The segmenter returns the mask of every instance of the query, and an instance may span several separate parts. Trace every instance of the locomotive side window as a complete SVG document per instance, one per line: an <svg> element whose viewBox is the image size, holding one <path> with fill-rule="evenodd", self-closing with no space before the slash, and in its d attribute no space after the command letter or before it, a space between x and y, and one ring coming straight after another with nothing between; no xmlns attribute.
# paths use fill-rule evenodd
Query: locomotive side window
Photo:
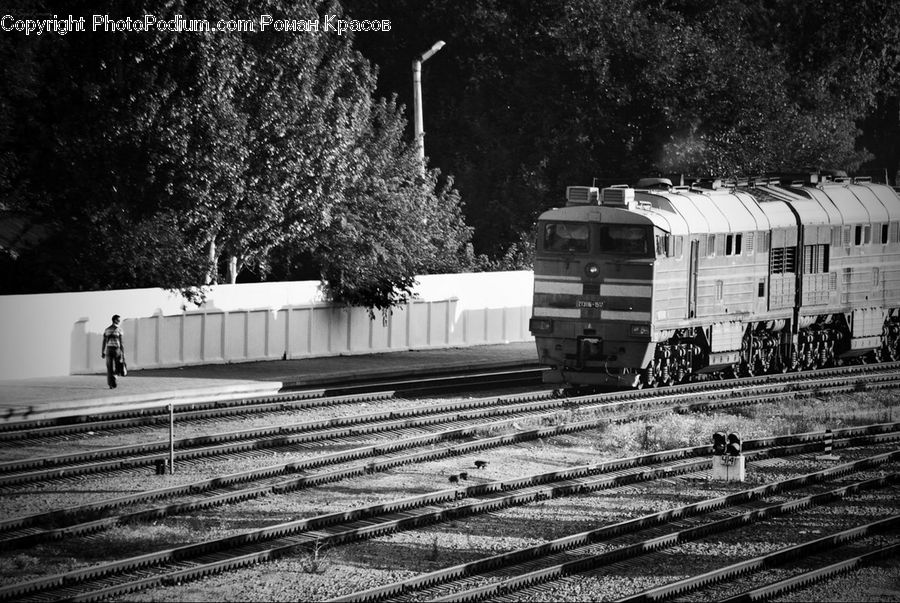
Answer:
<svg viewBox="0 0 900 603"><path fill-rule="evenodd" d="M605 224L600 226L600 251L606 253L633 255L650 255L652 238L648 228L644 226L639 226L619 224Z"/></svg>
<svg viewBox="0 0 900 603"><path fill-rule="evenodd" d="M900 238L900 223L896 222L891 222L889 226L889 236L887 240L892 243L897 243Z"/></svg>
<svg viewBox="0 0 900 603"><path fill-rule="evenodd" d="M727 234L725 246L726 244L725 255L741 255L742 234L738 233L739 234Z"/></svg>
<svg viewBox="0 0 900 603"><path fill-rule="evenodd" d="M557 223L546 223L544 229L543 245L545 250L554 251L587 252L590 250L590 245L589 228L587 224Z"/></svg>
<svg viewBox="0 0 900 603"><path fill-rule="evenodd" d="M716 255L715 246L715 242L716 238L714 234L710 234L707 238L707 245L706 249L708 257L713 257Z"/></svg>
<svg viewBox="0 0 900 603"><path fill-rule="evenodd" d="M670 256L671 254L669 251L669 242L670 238L668 234L657 234L656 237L656 255L661 256Z"/></svg>
<svg viewBox="0 0 900 603"><path fill-rule="evenodd" d="M881 244L887 244L888 242L888 237L889 231L888 224L882 224L881 227Z"/></svg>

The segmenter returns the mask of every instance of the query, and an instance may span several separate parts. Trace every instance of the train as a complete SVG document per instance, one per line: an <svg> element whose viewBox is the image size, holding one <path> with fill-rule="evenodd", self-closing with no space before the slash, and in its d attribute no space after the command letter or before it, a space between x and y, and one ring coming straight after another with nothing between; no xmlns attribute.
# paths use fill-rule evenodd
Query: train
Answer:
<svg viewBox="0 0 900 603"><path fill-rule="evenodd" d="M840 173L810 173L742 180L707 179L684 187L664 178L645 178L632 185L566 187L566 205L540 214L536 227L533 303L529 326L544 373L543 381L567 393L602 387L642 388L713 379L815 369L849 363L864 363L900 359L900 198L893 187Z"/></svg>

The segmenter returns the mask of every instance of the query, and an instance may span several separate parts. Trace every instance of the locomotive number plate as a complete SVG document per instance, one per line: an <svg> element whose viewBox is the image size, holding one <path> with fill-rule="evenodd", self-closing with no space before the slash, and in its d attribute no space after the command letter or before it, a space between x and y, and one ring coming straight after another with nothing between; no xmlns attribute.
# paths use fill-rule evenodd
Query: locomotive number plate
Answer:
<svg viewBox="0 0 900 603"><path fill-rule="evenodd" d="M603 309L603 301L595 300L582 300L580 299L576 301L576 308L588 308Z"/></svg>

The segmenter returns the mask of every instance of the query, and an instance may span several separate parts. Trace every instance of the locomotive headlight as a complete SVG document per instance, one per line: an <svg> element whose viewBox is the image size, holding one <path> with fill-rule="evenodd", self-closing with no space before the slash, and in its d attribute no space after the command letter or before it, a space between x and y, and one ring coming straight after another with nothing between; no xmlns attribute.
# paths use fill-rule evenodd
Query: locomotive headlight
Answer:
<svg viewBox="0 0 900 603"><path fill-rule="evenodd" d="M600 271L599 267L593 263L588 263L584 269L585 275L590 278L595 278L599 275Z"/></svg>
<svg viewBox="0 0 900 603"><path fill-rule="evenodd" d="M630 332L631 336L644 337L650 336L650 326L648 325L634 324L630 326Z"/></svg>
<svg viewBox="0 0 900 603"><path fill-rule="evenodd" d="M551 333L553 325L551 319L541 318L531 318L529 322L529 330L533 333Z"/></svg>

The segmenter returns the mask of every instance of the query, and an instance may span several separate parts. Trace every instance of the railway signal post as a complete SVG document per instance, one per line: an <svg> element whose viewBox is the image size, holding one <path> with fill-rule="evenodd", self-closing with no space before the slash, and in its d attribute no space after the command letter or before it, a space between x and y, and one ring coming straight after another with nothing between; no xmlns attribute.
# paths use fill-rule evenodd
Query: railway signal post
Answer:
<svg viewBox="0 0 900 603"><path fill-rule="evenodd" d="M745 468L745 458L742 454L742 440L740 434L734 432L726 434L722 432L716 432L713 436L712 480L745 482L746 473Z"/></svg>

